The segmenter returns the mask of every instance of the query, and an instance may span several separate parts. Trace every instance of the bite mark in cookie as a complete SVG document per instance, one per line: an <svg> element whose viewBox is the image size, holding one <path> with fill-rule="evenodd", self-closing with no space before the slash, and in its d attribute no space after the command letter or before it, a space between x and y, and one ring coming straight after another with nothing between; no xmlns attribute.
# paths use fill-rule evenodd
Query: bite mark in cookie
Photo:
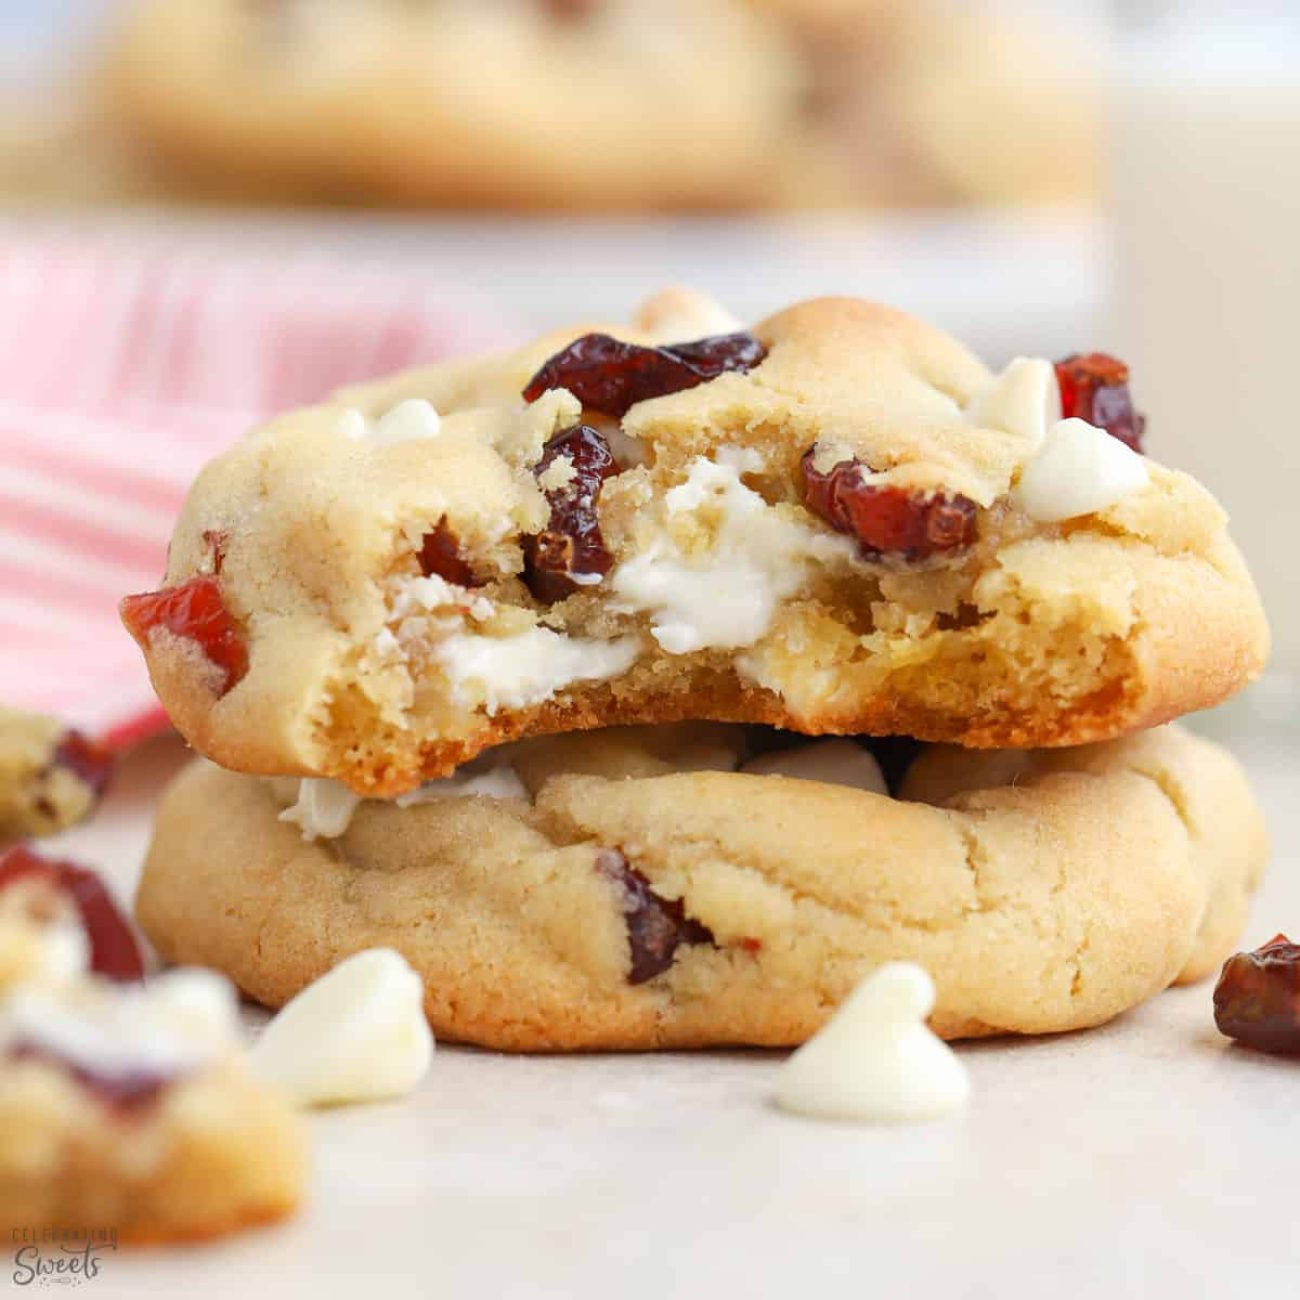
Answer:
<svg viewBox="0 0 1300 1300"><path fill-rule="evenodd" d="M337 778L363 794L395 794L447 773L491 745L549 731L696 717L777 724L805 732L906 734L974 746L1061 745L1118 734L1221 699L1258 671L1268 640L1260 606L1214 501L1188 478L1145 462L1108 431L1066 415L1053 363L1022 357L994 376L952 340L888 309L846 299L801 304L755 327L761 357L737 334L659 346L653 333L563 332L506 356L471 359L343 394L327 407L282 417L204 471L175 535L168 581L179 592L202 572L201 538L217 527L228 537L219 590L253 652L248 677L215 679L181 636L143 636L155 682L181 730L207 755L235 769ZM344 414L371 430L418 400L440 414L436 435L396 441L337 436Z"/></svg>

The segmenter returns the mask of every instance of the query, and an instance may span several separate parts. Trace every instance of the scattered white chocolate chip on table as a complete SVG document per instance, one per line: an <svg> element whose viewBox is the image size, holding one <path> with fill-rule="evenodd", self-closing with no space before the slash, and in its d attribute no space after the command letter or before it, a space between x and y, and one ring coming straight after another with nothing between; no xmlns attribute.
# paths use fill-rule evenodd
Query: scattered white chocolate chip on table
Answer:
<svg viewBox="0 0 1300 1300"><path fill-rule="evenodd" d="M829 1022L785 1062L779 1073L775 1096L778 1105L787 1111L811 1117L838 1120L896 1122L936 1118L961 1108L970 1093L967 1072L953 1051L928 1028L925 1021L934 1004L935 990L929 974L916 963L900 961L885 963L865 979L844 1002Z"/></svg>
<svg viewBox="0 0 1300 1300"><path fill-rule="evenodd" d="M428 1070L435 1043L423 1012L423 989L420 979L401 956L391 949L374 948L349 957L296 996L270 1021L250 1053L255 1070L269 1082L279 1085L300 1105L333 1105L383 1100L403 1096L411 1091Z"/></svg>

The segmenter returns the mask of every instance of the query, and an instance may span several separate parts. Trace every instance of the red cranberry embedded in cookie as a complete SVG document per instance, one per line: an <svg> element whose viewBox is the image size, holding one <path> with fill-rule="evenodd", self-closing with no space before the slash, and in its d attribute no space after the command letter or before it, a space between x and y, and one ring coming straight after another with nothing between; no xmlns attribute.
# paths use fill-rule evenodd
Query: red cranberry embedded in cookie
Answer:
<svg viewBox="0 0 1300 1300"><path fill-rule="evenodd" d="M0 856L0 891L21 882L36 881L66 895L76 907L90 946L92 971L119 983L143 980L145 970L144 954L136 935L96 873L69 861L48 859L20 845Z"/></svg>
<svg viewBox="0 0 1300 1300"><path fill-rule="evenodd" d="M43 1044L21 1040L10 1045L5 1054L11 1059L40 1061L62 1069L113 1111L132 1112L154 1102L165 1087L180 1077L147 1070L133 1070L117 1074L102 1073L52 1050Z"/></svg>
<svg viewBox="0 0 1300 1300"><path fill-rule="evenodd" d="M1235 954L1224 965L1213 995L1215 1022L1221 1033L1253 1048L1270 1053L1300 1053L1300 945L1292 943L1285 935L1280 934L1256 950Z"/></svg>
<svg viewBox="0 0 1300 1300"><path fill-rule="evenodd" d="M534 471L540 477L563 457L573 469L568 481L545 491L551 511L547 529L524 540L525 581L535 598L549 604L569 596L582 587L577 577L604 577L614 561L602 538L597 509L599 494L605 480L620 472L605 437L597 429L578 424L551 437Z"/></svg>
<svg viewBox="0 0 1300 1300"><path fill-rule="evenodd" d="M1121 361L1104 353L1073 354L1055 363L1064 418L1076 417L1105 430L1133 450L1141 452L1146 419L1134 410L1129 389L1129 367Z"/></svg>
<svg viewBox="0 0 1300 1300"><path fill-rule="evenodd" d="M871 556L898 555L908 560L919 560L965 548L975 541L977 533L977 503L959 494L923 494L895 486L868 484L864 466L856 459L838 463L826 472L816 469L811 449L802 459L805 504L838 531L856 537L865 552Z"/></svg>
<svg viewBox="0 0 1300 1300"><path fill-rule="evenodd" d="M647 879L629 864L625 856L616 850L606 849L597 856L596 870L619 888L627 928L631 960L628 982L634 985L646 982L671 967L677 948L684 944L714 944L714 937L707 927L686 916L682 900L666 900L655 893Z"/></svg>
<svg viewBox="0 0 1300 1300"><path fill-rule="evenodd" d="M79 731L69 730L63 735L55 749L52 760L54 765L68 770L84 785L88 788L96 799L101 798L107 788L115 762L113 754L105 747L87 737Z"/></svg>
<svg viewBox="0 0 1300 1300"><path fill-rule="evenodd" d="M635 403L698 386L728 372L746 373L760 364L767 355L765 346L747 331L684 343L652 347L628 343L600 333L584 335L546 361L522 392L529 403L552 389L567 388L589 410L620 418Z"/></svg>
<svg viewBox="0 0 1300 1300"><path fill-rule="evenodd" d="M125 597L120 604L120 615L127 629L142 647L147 647L151 632L162 627L178 637L194 641L208 658L223 674L221 693L225 694L242 679L248 669L248 652L242 631L225 606L217 576L199 576L175 587Z"/></svg>
<svg viewBox="0 0 1300 1300"><path fill-rule="evenodd" d="M476 579L471 567L461 556L457 540L444 514L434 529L424 535L419 558L422 574L426 577L437 576L454 585L465 587L475 587L483 585Z"/></svg>

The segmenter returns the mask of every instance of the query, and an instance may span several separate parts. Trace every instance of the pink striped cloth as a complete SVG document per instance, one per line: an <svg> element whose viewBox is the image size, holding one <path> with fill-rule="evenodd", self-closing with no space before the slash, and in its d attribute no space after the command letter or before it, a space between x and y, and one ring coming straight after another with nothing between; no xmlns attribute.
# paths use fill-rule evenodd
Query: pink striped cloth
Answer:
<svg viewBox="0 0 1300 1300"><path fill-rule="evenodd" d="M488 318L441 306L431 288L385 272L359 272L310 255L289 261L112 244L11 232L0 252L0 703L51 713L121 746L165 725L135 646L118 621L115 608L122 594L157 587L173 522L190 481L203 463L269 412L316 400L338 385L500 342L503 331Z"/></svg>

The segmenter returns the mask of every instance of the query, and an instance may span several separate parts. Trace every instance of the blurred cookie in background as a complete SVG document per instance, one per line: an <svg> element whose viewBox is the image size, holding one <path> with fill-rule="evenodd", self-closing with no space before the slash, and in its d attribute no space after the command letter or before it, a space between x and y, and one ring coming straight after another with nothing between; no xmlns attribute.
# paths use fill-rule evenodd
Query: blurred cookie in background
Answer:
<svg viewBox="0 0 1300 1300"><path fill-rule="evenodd" d="M811 92L805 106L810 144L789 172L787 201L794 204L937 205L1006 205L1088 202L1098 191L1100 104L1099 52L1091 30L1065 31L1063 19L1004 0L970 4L959 0L751 0L753 6L782 23L804 63Z"/></svg>
<svg viewBox="0 0 1300 1300"><path fill-rule="evenodd" d="M421 205L595 210L742 207L762 202L800 124L799 62L773 25L734 0L493 0L188 0L140 0L130 6L112 42L104 82L110 110L171 174L221 174L272 197Z"/></svg>
<svg viewBox="0 0 1300 1300"><path fill-rule="evenodd" d="M82 54L38 94L27 93L0 124L0 201L328 204L526 211L676 211L998 205L1090 201L1096 190L1099 75L1089 32L1014 0L424 0L102 0L98 48L81 36Z"/></svg>
<svg viewBox="0 0 1300 1300"><path fill-rule="evenodd" d="M113 767L113 757L103 746L52 718L0 707L0 845L14 839L52 834L79 822L92 813L106 789Z"/></svg>

